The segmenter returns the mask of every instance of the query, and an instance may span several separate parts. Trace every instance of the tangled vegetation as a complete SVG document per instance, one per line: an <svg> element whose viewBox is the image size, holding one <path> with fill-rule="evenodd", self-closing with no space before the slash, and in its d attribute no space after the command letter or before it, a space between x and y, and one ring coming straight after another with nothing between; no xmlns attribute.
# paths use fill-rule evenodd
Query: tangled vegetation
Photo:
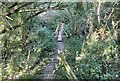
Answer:
<svg viewBox="0 0 120 81"><path fill-rule="evenodd" d="M57 26L60 22L65 22L64 29L64 39L63 37L64 45L64 55L66 60L72 69L76 76L80 79L114 79L112 80L120 79L120 22L120 10L119 6L120 6L119 2L115 3L107 2L103 3L99 2L95 2L91 3L85 2L66 3L58 2L41 2L43 3L35 2L31 2L27 3L23 2L22 3L16 2L1 2L0 5L0 57L1 55L0 64L0 80L13 79L25 79L38 78L43 68L47 63L48 60L53 58L56 48L56 42L55 33ZM65 69L62 64L58 66L57 75L58 73L57 79L64 79L69 78L67 73Z"/></svg>

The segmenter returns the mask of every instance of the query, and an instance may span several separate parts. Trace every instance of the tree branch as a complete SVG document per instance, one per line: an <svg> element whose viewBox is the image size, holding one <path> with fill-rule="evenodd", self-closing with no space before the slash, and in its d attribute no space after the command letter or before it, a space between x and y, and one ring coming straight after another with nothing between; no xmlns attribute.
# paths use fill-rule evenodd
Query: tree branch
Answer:
<svg viewBox="0 0 120 81"><path fill-rule="evenodd" d="M26 17L26 20L30 20L32 18L40 14L41 13L45 12L51 9L52 10L65 10L63 8L59 7L54 6L56 7L51 7L47 9L44 9L38 12L33 15L28 17L27 19Z"/></svg>
<svg viewBox="0 0 120 81"><path fill-rule="evenodd" d="M20 8L24 7L33 3L34 2L29 2L31 3L27 3L15 9L10 11L7 13L5 14L8 16L19 11ZM16 7L15 5L14 8Z"/></svg>
<svg viewBox="0 0 120 81"><path fill-rule="evenodd" d="M13 13L17 10L17 12L28 12L35 11L33 12L37 11L38 11L38 12L26 18L24 21L25 22L40 14L49 10L63 10L65 9L63 8L67 6L58 6L59 5L45 9L37 9L23 10L18 10L21 8L24 6L26 6L24 5L22 5L22 6L18 8L15 10L13 10L15 11L6 15L9 15ZM18 24L12 27L14 30L24 24L25 23L22 23ZM9 30L5 29L1 31L0 34L2 34L8 31ZM32 3L27 3L26 5L27 5ZM7 29L11 30L13 29L9 28Z"/></svg>
<svg viewBox="0 0 120 81"><path fill-rule="evenodd" d="M17 11L20 13L25 12L34 12L42 10L43 9L29 9L25 10L21 10Z"/></svg>
<svg viewBox="0 0 120 81"><path fill-rule="evenodd" d="M7 8L10 9L16 6L17 4L17 2L16 2L11 6Z"/></svg>
<svg viewBox="0 0 120 81"><path fill-rule="evenodd" d="M99 1L99 2L97 10L98 21L100 25L100 8L101 4L100 0Z"/></svg>

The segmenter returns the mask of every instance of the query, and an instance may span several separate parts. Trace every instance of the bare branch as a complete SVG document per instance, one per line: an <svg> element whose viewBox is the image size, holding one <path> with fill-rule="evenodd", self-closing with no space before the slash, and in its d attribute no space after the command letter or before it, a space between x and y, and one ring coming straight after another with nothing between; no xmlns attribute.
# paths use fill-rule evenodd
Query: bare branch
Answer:
<svg viewBox="0 0 120 81"><path fill-rule="evenodd" d="M8 16L6 16L7 19L12 20L14 20Z"/></svg>
<svg viewBox="0 0 120 81"><path fill-rule="evenodd" d="M98 21L100 24L100 8L101 4L100 0L99 0L98 8L97 11Z"/></svg>
<svg viewBox="0 0 120 81"><path fill-rule="evenodd" d="M44 9L38 12L33 15L28 17L28 18L25 19L28 20L29 20L34 17L40 14L41 13L45 12L51 9L52 10L64 10L64 8L58 7L54 6L56 7L51 7L47 9Z"/></svg>
<svg viewBox="0 0 120 81"><path fill-rule="evenodd" d="M117 21L115 25L114 24L113 28L117 26L120 22L120 20L118 21Z"/></svg>
<svg viewBox="0 0 120 81"><path fill-rule="evenodd" d="M13 5L7 8L10 9L16 6L17 4L17 2L13 3Z"/></svg>
<svg viewBox="0 0 120 81"><path fill-rule="evenodd" d="M13 28L11 24L10 24L7 19L1 18L6 21L7 24L8 22L8 24L13 31Z"/></svg>
<svg viewBox="0 0 120 81"><path fill-rule="evenodd" d="M32 12L41 11L43 9L28 9L26 10L21 10L17 11L21 13L22 12Z"/></svg>
<svg viewBox="0 0 120 81"><path fill-rule="evenodd" d="M110 19L114 11L114 8L112 8L112 10L109 16L108 15L107 21Z"/></svg>
<svg viewBox="0 0 120 81"><path fill-rule="evenodd" d="M5 14L8 16L19 11L20 8L24 7L33 3L34 2L29 2L31 3L27 3L19 7L15 6L13 7L17 7L15 9L10 11L7 13Z"/></svg>

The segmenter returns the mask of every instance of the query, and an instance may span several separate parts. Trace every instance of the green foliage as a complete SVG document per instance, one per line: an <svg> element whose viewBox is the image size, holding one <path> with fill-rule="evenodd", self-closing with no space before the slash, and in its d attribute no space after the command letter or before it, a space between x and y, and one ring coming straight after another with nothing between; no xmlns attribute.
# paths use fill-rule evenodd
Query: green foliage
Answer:
<svg viewBox="0 0 120 81"><path fill-rule="evenodd" d="M86 3L87 6L92 6L90 7L86 7L87 12L84 13L87 13L83 15L82 18L84 18L84 21L79 21L81 20L79 16L76 16L76 14L73 14L74 18L73 19L77 19L77 21L75 21L73 20L73 23L69 22L74 26L69 26L69 24L68 23L68 28L71 28L72 31L68 32L70 33L72 37L71 38L67 38L64 40L65 48L65 54L64 54L67 61L72 68L76 75L81 79L120 79L118 78L120 70L118 69L119 67L113 64L115 64L119 65L119 59L118 61L119 55L119 50L117 44L115 40L117 40L116 38L116 34L114 33L118 30L112 31L112 27L114 27L110 24L109 23L109 27L105 27L107 26L102 21L101 23L104 29L107 29L104 31L103 40L102 42L101 32L101 28L99 23L98 25L96 22L97 21L94 16L97 14L94 11L95 8L92 7L97 7L92 5L94 4L88 4ZM75 30L79 31L78 34L80 34L82 33L84 29L84 32L86 35L83 34L79 36L79 35L76 36L76 31L74 31L75 29L76 27L77 29ZM92 30L90 30L89 26L93 27L92 28ZM92 13L91 15L87 14L88 12ZM79 25L82 31L80 33ZM101 15L105 14L103 13L105 12L101 12ZM106 72L105 74L103 70L106 70ZM103 10L107 8L105 6L104 9L102 8ZM110 10L107 7L108 11ZM88 24L88 27L84 27L87 26ZM79 12L76 13L79 14ZM84 25L82 24L85 23ZM62 71L61 74L63 73ZM68 29L67 31L69 31ZM62 74L61 76L63 76ZM87 18L89 19L86 19ZM97 28L99 29L96 29ZM108 29L110 30L107 30ZM89 31L86 31L87 30Z"/></svg>
<svg viewBox="0 0 120 81"><path fill-rule="evenodd" d="M49 58L47 57L53 58L54 53L56 49L56 44L55 31L57 26L61 21L65 23L64 28L64 39L63 37L64 45L64 55L65 59L71 67L74 72L77 76L78 78L83 79L119 79L120 70L119 67L119 61L120 63L119 55L120 51L119 50L119 38L118 33L119 35L119 4L111 3L102 3L100 8L101 12L99 13L100 15L100 19L101 23L98 23L98 19L97 18L98 16L97 11L98 7L98 3L83 3L81 2L77 3L33 3L31 6L30 4L19 9L29 9L38 9L45 10L43 9L49 10L42 13L37 14L38 12L39 11L22 12L14 11L14 8L17 8L28 3L18 3L15 7L13 3L3 3L1 8L0 9L2 9L2 13L0 15L0 67L0 80L5 79L21 79L36 78L40 75L44 65L46 65ZM62 64L58 68L57 72L58 76L57 78L60 79L69 79L69 77ZM54 6L55 7L53 11L48 8ZM11 13L11 15L4 16L7 13ZM61 10L62 6L66 10ZM13 8L10 8L10 6L13 6ZM112 10L116 10L112 12L111 13ZM13 11L10 12L10 10L13 10Z"/></svg>

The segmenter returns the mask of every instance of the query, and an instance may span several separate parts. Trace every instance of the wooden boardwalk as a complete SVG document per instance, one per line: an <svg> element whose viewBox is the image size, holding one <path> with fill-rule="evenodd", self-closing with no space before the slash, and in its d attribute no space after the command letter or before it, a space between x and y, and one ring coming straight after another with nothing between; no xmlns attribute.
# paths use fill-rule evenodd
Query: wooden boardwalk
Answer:
<svg viewBox="0 0 120 81"><path fill-rule="evenodd" d="M58 60L59 54L58 56L59 52L59 51L63 51L63 48L62 35L63 24L64 25L62 22L60 29L61 30L57 30L58 34L57 32L57 51L55 55L54 54L54 59L49 62L44 68L41 75L40 79L43 81L49 81L50 80L55 81L57 75L56 74L57 67L59 62L59 58Z"/></svg>
<svg viewBox="0 0 120 81"><path fill-rule="evenodd" d="M56 79L56 68L57 70L56 64L58 64L58 61L57 60L53 60L51 61L47 64L43 70L41 77L41 80L44 81L49 81L51 78L52 81Z"/></svg>
<svg viewBox="0 0 120 81"><path fill-rule="evenodd" d="M63 39L62 40L63 36L63 27L64 23L61 23L61 25L58 29L57 27L58 31L57 29L57 50L55 51L57 51L55 55L54 54L54 59L49 62L45 67L43 70L41 78L42 81L51 81L49 80L54 81L56 81L57 80L56 75L57 77L56 72L58 67L59 61L61 61L66 69L68 73L69 77L70 75L70 80L73 81L79 81L72 70L68 64L65 60L63 56L64 52L64 48Z"/></svg>

